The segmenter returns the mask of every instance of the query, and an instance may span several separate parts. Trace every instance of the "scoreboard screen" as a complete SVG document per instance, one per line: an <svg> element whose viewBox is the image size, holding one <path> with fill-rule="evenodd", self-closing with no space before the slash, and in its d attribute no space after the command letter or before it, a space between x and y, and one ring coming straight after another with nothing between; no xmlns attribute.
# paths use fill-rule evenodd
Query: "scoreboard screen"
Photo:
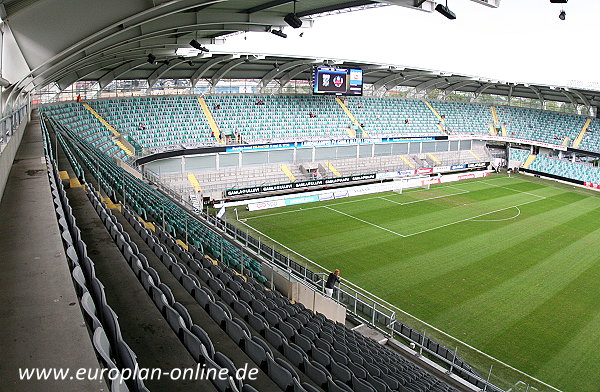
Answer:
<svg viewBox="0 0 600 392"><path fill-rule="evenodd" d="M362 96L363 92L363 71L360 69L353 69L325 66L318 66L313 69L313 94L320 94L343 95Z"/></svg>

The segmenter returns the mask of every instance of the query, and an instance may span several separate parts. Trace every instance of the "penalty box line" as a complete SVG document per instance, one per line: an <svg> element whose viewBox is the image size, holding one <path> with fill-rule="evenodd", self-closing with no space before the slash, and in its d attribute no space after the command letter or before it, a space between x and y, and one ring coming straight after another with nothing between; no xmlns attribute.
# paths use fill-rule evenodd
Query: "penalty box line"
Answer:
<svg viewBox="0 0 600 392"><path fill-rule="evenodd" d="M246 220L256 219L261 218L286 214L306 211L314 209L325 208L332 206L367 201L377 199L382 199L393 203L402 205L407 204L411 204L439 198L447 197L472 192L457 187L453 185L440 185L442 186L437 186L433 189L454 188L459 190L463 192L446 195L438 196L430 198L423 199L402 203L403 202L398 202L388 199L384 196L376 196L358 199L356 200L342 201L337 203L333 203L328 206L322 206L324 205L303 208L301 207L297 209L288 211L277 212L268 214L264 214L256 216L244 218ZM419 192L424 190L416 190L413 192Z"/></svg>
<svg viewBox="0 0 600 392"><path fill-rule="evenodd" d="M390 233L403 238L411 237L420 234L439 229L453 225L463 222L469 221L480 217L498 212L504 211L513 208L518 208L518 207L536 202L546 199L547 198L538 196L537 195L538 199L526 202L495 210L491 211L467 218L452 222L442 225L408 234L402 234L362 219L327 206L323 208L325 208L361 222L372 226ZM521 212L519 208L519 216Z"/></svg>

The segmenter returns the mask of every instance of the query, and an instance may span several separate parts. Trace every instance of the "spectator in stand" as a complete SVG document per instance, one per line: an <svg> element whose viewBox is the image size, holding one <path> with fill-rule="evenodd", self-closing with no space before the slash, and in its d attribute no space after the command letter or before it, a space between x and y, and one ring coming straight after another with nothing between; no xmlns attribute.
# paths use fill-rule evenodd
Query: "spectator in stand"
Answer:
<svg viewBox="0 0 600 392"><path fill-rule="evenodd" d="M331 273L329 275L327 281L325 285L325 292L328 297L332 297L335 284L341 282L340 271L338 268Z"/></svg>
<svg viewBox="0 0 600 392"><path fill-rule="evenodd" d="M76 99L77 102L79 103L83 102L83 101L80 95L78 95Z"/></svg>
<svg viewBox="0 0 600 392"><path fill-rule="evenodd" d="M409 124L409 119L405 119L405 124Z"/></svg>

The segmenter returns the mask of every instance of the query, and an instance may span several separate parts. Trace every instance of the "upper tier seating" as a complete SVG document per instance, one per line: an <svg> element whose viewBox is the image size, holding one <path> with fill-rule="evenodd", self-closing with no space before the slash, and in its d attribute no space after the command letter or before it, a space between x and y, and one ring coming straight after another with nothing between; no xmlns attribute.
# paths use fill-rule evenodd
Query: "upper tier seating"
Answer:
<svg viewBox="0 0 600 392"><path fill-rule="evenodd" d="M583 150L590 151L596 151L600 152L600 119L593 119L581 143L578 148Z"/></svg>
<svg viewBox="0 0 600 392"><path fill-rule="evenodd" d="M385 136L408 135L443 135L437 126L439 120L426 105L423 101L387 98L361 97L349 97L346 99L348 109L353 113L359 123L363 124L363 128L368 135L378 137Z"/></svg>
<svg viewBox="0 0 600 392"><path fill-rule="evenodd" d="M502 106L496 107L498 118L500 123L506 126L507 136L561 145L566 137L569 137L571 143L579 135L586 121L586 117L540 110Z"/></svg>
<svg viewBox="0 0 600 392"><path fill-rule="evenodd" d="M345 129L351 125L349 119L332 97L298 96L215 95L204 97L217 123L222 131L242 134L244 140L248 142L261 142L298 139L328 138L332 139L347 138L348 134Z"/></svg>
<svg viewBox="0 0 600 392"><path fill-rule="evenodd" d="M211 95L204 98L220 132L234 136L239 134L243 143L256 143L328 139L349 139L355 126L334 97L310 96ZM443 120L437 117L424 101L396 98L348 97L343 100L358 123L363 125L366 136L375 137L404 136L431 136L451 134L489 135L494 122L490 106L479 104L439 101L429 102ZM114 99L88 102L105 120L123 134L131 136L143 147L155 150L165 150L172 146L185 144L187 146L214 145L216 140L196 96L175 96ZM505 136L572 147L589 117L518 107L496 106L498 126L505 129ZM44 111L85 138L103 151L126 158L124 151L114 144L106 128L78 103L45 106ZM594 118L578 148L591 151L600 151L600 120Z"/></svg>
<svg viewBox="0 0 600 392"><path fill-rule="evenodd" d="M96 110L104 119L121 133L130 135L141 145L146 148L188 143L201 144L213 144L215 140L212 136L204 114L196 98L192 96L174 96L172 97L146 97L102 100L89 102L90 106Z"/></svg>
<svg viewBox="0 0 600 392"><path fill-rule="evenodd" d="M453 102L435 101L430 101L431 105L435 108L439 115L443 117L446 129L449 134L458 134L462 133L473 134L489 134L489 128L493 123L493 119L490 106L479 104L470 104Z"/></svg>

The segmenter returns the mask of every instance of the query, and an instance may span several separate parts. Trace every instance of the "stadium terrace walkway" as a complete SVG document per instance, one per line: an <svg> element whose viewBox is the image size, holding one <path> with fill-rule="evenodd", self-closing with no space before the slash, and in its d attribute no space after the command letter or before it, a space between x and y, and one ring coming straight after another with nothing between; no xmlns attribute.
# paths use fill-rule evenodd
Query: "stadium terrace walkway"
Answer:
<svg viewBox="0 0 600 392"><path fill-rule="evenodd" d="M0 364L0 390L36 392L108 391L104 381L19 381L19 368L69 368L73 371L79 368L98 369L99 365L80 309L63 248L53 204L45 162L39 120L36 116L27 127L13 164L0 206L0 343L2 358Z"/></svg>

